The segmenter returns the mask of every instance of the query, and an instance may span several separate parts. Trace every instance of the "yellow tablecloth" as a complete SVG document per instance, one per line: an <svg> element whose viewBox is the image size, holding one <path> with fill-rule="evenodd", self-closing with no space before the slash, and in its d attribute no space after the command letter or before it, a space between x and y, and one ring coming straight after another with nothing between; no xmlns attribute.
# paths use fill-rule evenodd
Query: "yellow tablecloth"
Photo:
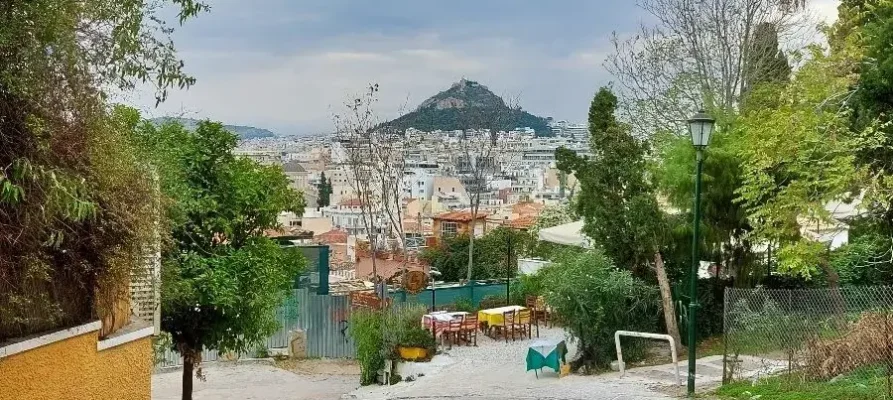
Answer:
<svg viewBox="0 0 893 400"><path fill-rule="evenodd" d="M478 313L478 318L479 322L486 322L490 326L499 326L503 325L503 313L510 311L516 311L527 310L527 308L520 306L507 306L497 308L481 310ZM530 322L529 318L520 321L520 323L525 324Z"/></svg>

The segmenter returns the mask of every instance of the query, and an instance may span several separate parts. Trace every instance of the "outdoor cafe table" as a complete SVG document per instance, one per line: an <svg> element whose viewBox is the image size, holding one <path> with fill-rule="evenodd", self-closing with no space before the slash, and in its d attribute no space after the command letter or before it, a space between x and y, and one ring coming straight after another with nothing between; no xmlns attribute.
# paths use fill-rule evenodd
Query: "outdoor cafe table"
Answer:
<svg viewBox="0 0 893 400"><path fill-rule="evenodd" d="M464 312L435 312L433 313L423 315L421 323L424 330L425 329L431 331L433 330L435 337L439 337L448 328L451 321L460 317L466 316L470 313Z"/></svg>
<svg viewBox="0 0 893 400"><path fill-rule="evenodd" d="M478 318L479 322L486 323L487 326L503 326L503 313L512 311L516 312L526 310L526 308L521 306L506 306L502 307L482 310L478 311ZM529 323L529 319L528 321L518 321L521 323Z"/></svg>
<svg viewBox="0 0 893 400"><path fill-rule="evenodd" d="M564 340L557 340L539 339L530 343L526 359L526 370L540 370L545 367L552 368L555 372L560 372L561 365L565 363L565 358L567 351L566 345Z"/></svg>

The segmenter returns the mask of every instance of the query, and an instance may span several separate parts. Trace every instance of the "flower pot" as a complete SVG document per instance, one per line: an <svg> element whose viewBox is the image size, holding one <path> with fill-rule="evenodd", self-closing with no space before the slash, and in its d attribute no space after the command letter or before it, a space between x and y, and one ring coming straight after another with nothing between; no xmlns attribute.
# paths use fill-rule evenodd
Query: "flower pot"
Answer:
<svg viewBox="0 0 893 400"><path fill-rule="evenodd" d="M427 349L419 347L404 347L400 346L402 347L398 347L398 352L402 360L413 361L426 358L427 356Z"/></svg>

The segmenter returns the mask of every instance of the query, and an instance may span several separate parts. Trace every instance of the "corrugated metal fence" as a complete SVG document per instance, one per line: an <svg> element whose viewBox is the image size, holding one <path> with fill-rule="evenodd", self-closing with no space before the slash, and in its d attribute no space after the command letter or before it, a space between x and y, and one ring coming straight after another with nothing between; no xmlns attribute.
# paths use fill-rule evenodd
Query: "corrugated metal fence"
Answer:
<svg viewBox="0 0 893 400"><path fill-rule="evenodd" d="M355 358L355 347L349 332L350 305L348 296L318 295L314 289L308 288L294 289L293 295L277 311L277 319L282 327L265 341L264 348L259 351L246 353L241 357L255 357L261 352L271 349L283 349L288 347L289 332L300 329L306 333L306 348L308 357L333 358ZM436 305L451 304L461 298L469 299L477 305L483 297L490 295L503 295L505 291L505 284L489 284L476 283L469 285L445 285L436 289ZM157 366L164 367L182 365L182 360L178 353L168 349L163 356L163 361ZM419 294L406 296L406 303L417 303L429 305L431 296L429 289ZM214 361L218 359L216 351L207 351L203 352L203 361ZM398 304L402 299L402 293L398 292L390 294Z"/></svg>
<svg viewBox="0 0 893 400"><path fill-rule="evenodd" d="M349 301L347 296L338 296L318 295L308 288L293 290L293 295L276 311L280 329L267 339L259 351L243 353L240 357L254 357L270 349L283 349L288 347L289 332L299 329L306 331L307 357L350 358L355 356L354 346L347 330L349 318ZM182 365L182 359L177 351L166 350L158 367L168 367ZM203 361L216 361L219 357L215 350L205 350L202 354Z"/></svg>

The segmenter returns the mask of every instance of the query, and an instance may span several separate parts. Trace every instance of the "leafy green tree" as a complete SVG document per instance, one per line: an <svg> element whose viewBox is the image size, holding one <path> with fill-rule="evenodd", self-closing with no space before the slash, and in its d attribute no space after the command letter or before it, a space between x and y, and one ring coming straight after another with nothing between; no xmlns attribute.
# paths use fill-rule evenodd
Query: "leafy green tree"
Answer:
<svg viewBox="0 0 893 400"><path fill-rule="evenodd" d="M541 270L537 275L542 275L542 287L548 288L545 294L547 303L552 307L555 315L577 343L577 358L571 362L572 370L583 368L588 372L607 368L615 356L614 333L619 330L654 331L659 314L655 291L625 269L618 269L602 251L588 251L568 250L557 256L555 262ZM627 348L624 352L628 359L634 360L644 354L639 348L633 349Z"/></svg>
<svg viewBox="0 0 893 400"><path fill-rule="evenodd" d="M736 131L722 130L714 135L703 164L701 204L701 254L705 257L733 269L733 275L741 278L741 283L763 269L755 261L753 249L748 236L752 229L743 205L738 200L737 191L742 183L740 160L734 150L740 135ZM655 178L661 192L673 207L685 212L684 228L691 224L694 198L694 170L695 150L689 137L666 133L659 136L656 147ZM690 230L686 229L688 236L682 235L687 260L690 260L691 243ZM724 124L727 128L733 124Z"/></svg>
<svg viewBox="0 0 893 400"><path fill-rule="evenodd" d="M765 21L755 26L748 55L751 59L746 64L745 78L746 82L743 89L745 93L760 84L773 83L783 83L788 81L791 73L791 68L785 55L779 46L777 27Z"/></svg>
<svg viewBox="0 0 893 400"><path fill-rule="evenodd" d="M320 177L320 181L317 186L318 194L317 204L320 208L329 206L330 202L330 197L332 193L332 187L331 180L328 180L325 175L325 172L321 172Z"/></svg>
<svg viewBox="0 0 893 400"><path fill-rule="evenodd" d="M151 243L157 211L154 207L156 194L149 176L129 139L131 122L106 104L107 95L116 89L127 90L142 82L151 82L158 88L157 99L162 100L170 86L185 88L195 81L185 73L169 37L173 29L158 11L167 3L174 5L182 23L207 7L193 0L157 1L150 5L140 0L35 1L9 0L0 7L0 195L0 341L97 319L127 321L128 315L107 319L113 306L129 299L128 281L144 266L146 243ZM99 335L105 335L118 327L107 323Z"/></svg>
<svg viewBox="0 0 893 400"><path fill-rule="evenodd" d="M232 154L238 138L219 124L205 121L199 124L193 133L176 123L167 123L157 129L149 123L143 123L136 135L146 152L146 157L157 170L159 185L166 197L165 210L169 223L169 238L162 252L162 329L171 334L174 347L184 358L182 399L192 399L192 380L194 368L200 364L202 349L241 353L251 349L276 330L275 310L290 292L294 278L302 269L305 262L299 253L282 248L263 235L263 230L276 227L278 214L283 211L302 212L304 207L302 195L292 190L280 167L264 166Z"/></svg>
<svg viewBox="0 0 893 400"><path fill-rule="evenodd" d="M837 25L845 25L848 30L840 29L849 35L840 34L841 38L840 42L847 43L849 37L857 37L859 53L853 54L862 62L854 63L859 74L859 80L853 93L852 114L853 129L858 132L869 130L874 132L874 140L857 153L858 164L867 168L869 176L876 177L868 188L868 195L865 202L872 217L880 222L886 235L893 237L893 185L888 177L893 175L893 83L890 79L893 73L893 54L890 50L890 44L893 39L893 1L885 0L846 0L841 7L841 20ZM849 50L842 45L838 45L842 52Z"/></svg>
<svg viewBox="0 0 893 400"><path fill-rule="evenodd" d="M641 141L632 135L630 127L617 121L614 114L617 106L617 99L610 89L602 87L592 101L589 113L590 144L593 157L589 159L581 158L572 151L562 148L555 151L559 169L575 175L580 183L580 191L575 212L584 218L584 233L612 259L617 266L627 269L642 277L646 271L653 268L659 284L666 324L669 334L681 344L669 283L660 252L666 241L666 225L663 212L659 208L654 187L647 174L647 143Z"/></svg>
<svg viewBox="0 0 893 400"><path fill-rule="evenodd" d="M472 279L476 280L505 278L507 265L511 268L510 275L514 277L517 273L517 257L528 255L528 250L533 244L531 237L527 232L523 232L504 227L497 227L475 241L472 271ZM467 279L468 263L468 254L470 243L468 235L460 235L455 237L444 238L438 246L427 248L421 253L421 258L439 271L443 280L449 282L456 282ZM512 258L510 264L508 250L511 239Z"/></svg>
<svg viewBox="0 0 893 400"><path fill-rule="evenodd" d="M829 285L836 286L838 281L835 271L829 267L825 247L800 236L802 225L816 226L831 223L825 206L829 201L843 199L856 188L861 173L854 164L854 150L859 147L859 141L849 132L847 110L840 104L853 82L851 76L841 73L838 54L825 54L820 48L811 48L809 59L797 72L792 82L780 91L765 94L779 99L777 107L744 110L737 127L741 136L734 151L741 160L742 180L738 193L756 238L779 245L779 272L809 278L821 269L828 277Z"/></svg>
<svg viewBox="0 0 893 400"><path fill-rule="evenodd" d="M888 285L893 284L893 250L890 238L879 235L868 235L860 237L851 238L848 244L834 250L830 255L830 263L833 269L839 273L841 285Z"/></svg>

